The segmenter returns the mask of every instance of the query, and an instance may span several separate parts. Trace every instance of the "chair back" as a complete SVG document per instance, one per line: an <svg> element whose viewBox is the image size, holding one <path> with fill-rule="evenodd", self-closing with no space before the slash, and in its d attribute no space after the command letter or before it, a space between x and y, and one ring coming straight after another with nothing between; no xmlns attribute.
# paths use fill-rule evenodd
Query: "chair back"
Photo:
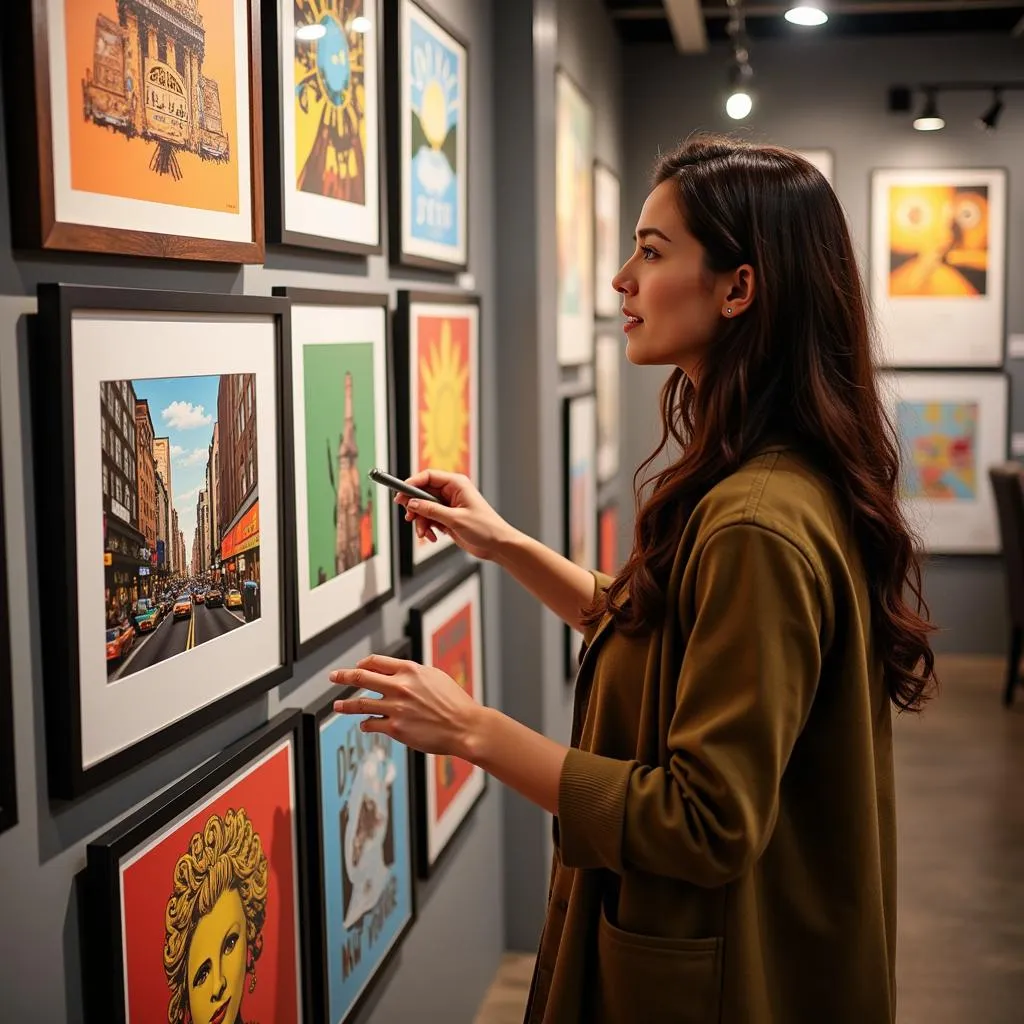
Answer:
<svg viewBox="0 0 1024 1024"><path fill-rule="evenodd" d="M1012 627L1024 627L1024 466L1016 462L1007 462L990 466L988 471L994 494L1006 575L1009 610Z"/></svg>

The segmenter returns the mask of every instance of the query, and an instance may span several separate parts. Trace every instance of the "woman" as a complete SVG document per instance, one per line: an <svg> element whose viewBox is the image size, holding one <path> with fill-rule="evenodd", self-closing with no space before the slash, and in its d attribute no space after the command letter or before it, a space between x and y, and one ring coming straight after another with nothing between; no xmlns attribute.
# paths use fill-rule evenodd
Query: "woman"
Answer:
<svg viewBox="0 0 1024 1024"><path fill-rule="evenodd" d="M632 555L615 579L587 572L506 525L465 479L427 470L412 479L452 505L401 499L417 532L430 538L440 527L477 558L493 559L584 636L572 745L568 749L489 709L476 707L442 672L374 656L332 678L381 692L380 717L365 725L424 751L457 753L556 815L556 852L548 910L527 1013L529 1022L644 1022L699 1024L880 1024L894 1020L895 836L890 705L917 710L935 681L913 544L897 504L898 448L875 387L863 290L842 208L822 175L790 151L699 137L659 161L637 225L635 250L613 281L622 298L630 362L674 366L662 393L662 443L641 470L672 446L638 511ZM345 700L340 710L365 714L369 700Z"/></svg>
<svg viewBox="0 0 1024 1024"><path fill-rule="evenodd" d="M174 870L174 886L165 910L166 932L163 963L171 994L167 1011L168 1024L244 1024L241 1006L247 974L250 994L256 988L256 962L262 951L268 889L268 860L259 837L243 809L228 810L225 815L211 814L202 830L192 836L188 850L179 857Z"/></svg>

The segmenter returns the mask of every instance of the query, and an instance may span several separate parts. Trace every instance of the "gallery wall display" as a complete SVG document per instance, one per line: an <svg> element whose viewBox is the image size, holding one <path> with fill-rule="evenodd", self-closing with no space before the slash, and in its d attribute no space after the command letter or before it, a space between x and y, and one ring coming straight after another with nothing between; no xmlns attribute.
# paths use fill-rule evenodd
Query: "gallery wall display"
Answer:
<svg viewBox="0 0 1024 1024"><path fill-rule="evenodd" d="M273 293L291 300L291 327L284 362L286 450L291 455L294 477L295 570L298 658L368 614L394 595L392 556L393 507L388 494L367 478L371 468L392 465L392 395L389 321L386 295L275 288Z"/></svg>
<svg viewBox="0 0 1024 1024"><path fill-rule="evenodd" d="M834 153L828 149L802 149L794 151L818 170L830 184L834 186Z"/></svg>
<svg viewBox="0 0 1024 1024"><path fill-rule="evenodd" d="M621 300L619 295L612 285L612 281L620 268L620 182L615 173L604 164L596 162L593 171L595 251L595 277L594 290L596 315L600 317L616 317L620 314Z"/></svg>
<svg viewBox="0 0 1024 1024"><path fill-rule="evenodd" d="M560 68L556 72L555 95L555 156L557 271L557 358L560 365L573 365L588 362L593 354L594 286L594 210L593 193L594 135L592 106L566 71Z"/></svg>
<svg viewBox="0 0 1024 1024"><path fill-rule="evenodd" d="M259 0L177 0L173 4L136 0L38 0L31 4L14 4L4 34L8 44L4 55L9 151L19 157L10 161L13 229L15 246L246 263L261 263L264 256L262 116Z"/></svg>
<svg viewBox="0 0 1024 1024"><path fill-rule="evenodd" d="M267 112L266 157L268 236L270 241L359 254L381 253L381 176L380 137L382 119L379 68L383 36L379 0L276 0L276 16L268 15L264 51L264 105Z"/></svg>
<svg viewBox="0 0 1024 1024"><path fill-rule="evenodd" d="M488 703L484 674L481 573L477 565L444 584L443 588L410 609L409 624L413 660L425 665L437 667L449 675L482 705ZM432 873L458 830L466 821L486 789L486 773L480 768L459 758L447 755L416 754L417 776L418 825L417 842L419 873L425 878Z"/></svg>
<svg viewBox="0 0 1024 1024"><path fill-rule="evenodd" d="M565 513L565 551L568 558L588 571L596 568L598 555L597 524L597 493L596 400L594 394L587 393L564 398L563 413L563 462L565 477L564 503ZM566 626L566 678L574 675L580 635Z"/></svg>
<svg viewBox="0 0 1024 1024"><path fill-rule="evenodd" d="M910 170L876 170L872 172L870 264L871 296L878 324L881 365L904 368L966 367L999 367L1003 361L1005 322L1006 173L999 169Z"/></svg>
<svg viewBox="0 0 1024 1024"><path fill-rule="evenodd" d="M421 0L386 0L388 6L385 33L389 130L388 156L390 255L393 264L451 271L464 270L468 263L469 172L468 163L469 110L468 105L469 50L467 41Z"/></svg>
<svg viewBox="0 0 1024 1024"><path fill-rule="evenodd" d="M42 645L50 795L67 799L110 779L288 678L292 662L292 593L288 549L291 474L283 443L282 352L288 329L288 306L284 299L43 285L38 288L39 317L30 349L39 573L49 584L43 599L47 622L54 622L65 642Z"/></svg>
<svg viewBox="0 0 1024 1024"><path fill-rule="evenodd" d="M997 516L987 472L990 465L1006 460L1008 421L1008 378L1003 372L887 372L880 375L883 395L901 441L903 470L899 494L907 517L920 538L924 550L936 553L959 554L999 553L1000 547Z"/></svg>
<svg viewBox="0 0 1024 1024"><path fill-rule="evenodd" d="M307 827L302 796L303 749L300 711L284 712L182 780L87 846L87 940L83 940L90 1019L109 1021L273 1021L277 1024L299 1024L308 1018L308 894L303 873Z"/></svg>
<svg viewBox="0 0 1024 1024"><path fill-rule="evenodd" d="M623 346L619 335L598 335L595 344L595 383L597 430L597 480L605 483L618 472L620 456L620 366Z"/></svg>
<svg viewBox="0 0 1024 1024"><path fill-rule="evenodd" d="M620 561L618 550L619 513L617 501L611 501L602 505L598 514L598 548L597 567L599 571L610 576L616 575L620 567Z"/></svg>
<svg viewBox="0 0 1024 1024"><path fill-rule="evenodd" d="M304 715L307 792L307 807L317 809L309 860L310 891L319 894L311 908L315 1012L309 1018L339 1024L354 1018L415 920L412 775L409 749L380 733L364 733L359 726L367 715L341 715L333 711L333 702L341 697L374 696L362 690L334 688ZM407 660L411 654L411 642L405 640L384 653Z"/></svg>
<svg viewBox="0 0 1024 1024"><path fill-rule="evenodd" d="M478 297L461 293L399 291L395 316L395 348L398 457L398 474L404 479L426 468L463 474L480 486L480 306ZM427 562L457 550L453 540L438 532L436 542L420 539L400 515L400 553L402 574L415 575Z"/></svg>
<svg viewBox="0 0 1024 1024"><path fill-rule="evenodd" d="M0 833L17 824L17 797L12 695L12 671L9 624L8 573L6 558L6 541L2 482L0 482Z"/></svg>

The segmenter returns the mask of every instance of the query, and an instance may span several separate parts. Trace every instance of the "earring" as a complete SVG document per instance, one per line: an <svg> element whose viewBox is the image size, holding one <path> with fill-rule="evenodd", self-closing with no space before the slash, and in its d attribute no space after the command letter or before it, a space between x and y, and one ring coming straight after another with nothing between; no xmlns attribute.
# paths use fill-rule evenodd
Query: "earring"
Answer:
<svg viewBox="0 0 1024 1024"><path fill-rule="evenodd" d="M732 307L727 307L726 311L725 311L727 316L731 316L733 312L733 311Z"/></svg>

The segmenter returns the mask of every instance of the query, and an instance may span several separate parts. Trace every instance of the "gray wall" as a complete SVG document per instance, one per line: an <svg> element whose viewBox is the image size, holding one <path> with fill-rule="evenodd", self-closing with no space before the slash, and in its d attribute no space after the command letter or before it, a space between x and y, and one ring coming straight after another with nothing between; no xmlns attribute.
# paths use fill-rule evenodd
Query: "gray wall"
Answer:
<svg viewBox="0 0 1024 1024"><path fill-rule="evenodd" d="M862 262L867 254L869 174L873 167L1007 167L1010 216L1007 271L1008 333L1024 331L1024 291L1012 284L1024 275L1024 220L1014 193L1024 175L1024 105L1018 94L1009 94L997 133L983 133L972 123L991 99L983 93L941 96L941 108L948 126L939 133L916 133L905 116L887 113L888 85L927 81L1020 79L1023 52L1020 41L1001 36L883 38L868 40L816 40L810 35L799 41L754 42L750 53L758 90L755 111L742 127L727 118L723 108L729 52L720 48L698 58L683 58L666 46L631 47L627 50L624 103L629 119L623 230L626 245L647 192L648 171L659 150L668 149L694 130L732 131L742 137L800 148L828 148L834 152L836 190L847 211ZM937 650L977 653L1004 653L1008 629L1001 562L997 557L933 556L925 567L925 594L940 630L934 641ZM657 440L657 393L665 374L657 369L629 367L626 373L623 446L625 466L634 466L652 450ZM1011 430L1024 430L1024 368L1008 360L1011 377Z"/></svg>
<svg viewBox="0 0 1024 1024"><path fill-rule="evenodd" d="M44 724L41 691L40 644L60 642L59 623L40 630L40 601L45 603L48 581L37 581L25 357L25 314L34 309L34 286L40 281L265 294L276 284L390 292L404 286L429 287L446 283L435 275L390 273L384 256L361 261L296 251L268 253L265 268L163 263L154 261L11 253L5 166L17 155L7 154L0 162L0 420L11 610L19 825L0 837L0 918L18 925L7 933L0 962L2 1019L53 1022L82 1020L77 874L83 869L88 840L285 706L303 706L331 688L326 673L400 637L409 604L460 567L450 563L412 582L397 579L398 597L366 623L295 665L294 680L126 777L74 803L52 806L46 797ZM493 784L441 869L419 892L419 918L362 1019L385 1022L400 1020L471 1021L504 949L500 786ZM470 46L471 272L482 301L482 409L494 409L496 395L494 134L492 68L493 41L492 4L472 0L431 0L436 9L467 36ZM502 637L497 570L484 567L485 660L491 700L501 706ZM496 418L484 416L482 446L483 490L497 501Z"/></svg>
<svg viewBox="0 0 1024 1024"><path fill-rule="evenodd" d="M563 550L561 394L592 379L590 368L561 375L555 352L555 67L562 64L594 105L596 156L621 173L621 55L614 29L599 0L501 0L496 9L495 91L502 96L496 139L498 320L498 371L502 386L498 407L501 512L516 526L557 550ZM573 690L564 677L564 625L507 576L501 584L506 641L502 648L505 709L510 715L560 741L569 742ZM505 795L505 895L507 947L534 950L542 927L551 858L551 816L508 790Z"/></svg>

